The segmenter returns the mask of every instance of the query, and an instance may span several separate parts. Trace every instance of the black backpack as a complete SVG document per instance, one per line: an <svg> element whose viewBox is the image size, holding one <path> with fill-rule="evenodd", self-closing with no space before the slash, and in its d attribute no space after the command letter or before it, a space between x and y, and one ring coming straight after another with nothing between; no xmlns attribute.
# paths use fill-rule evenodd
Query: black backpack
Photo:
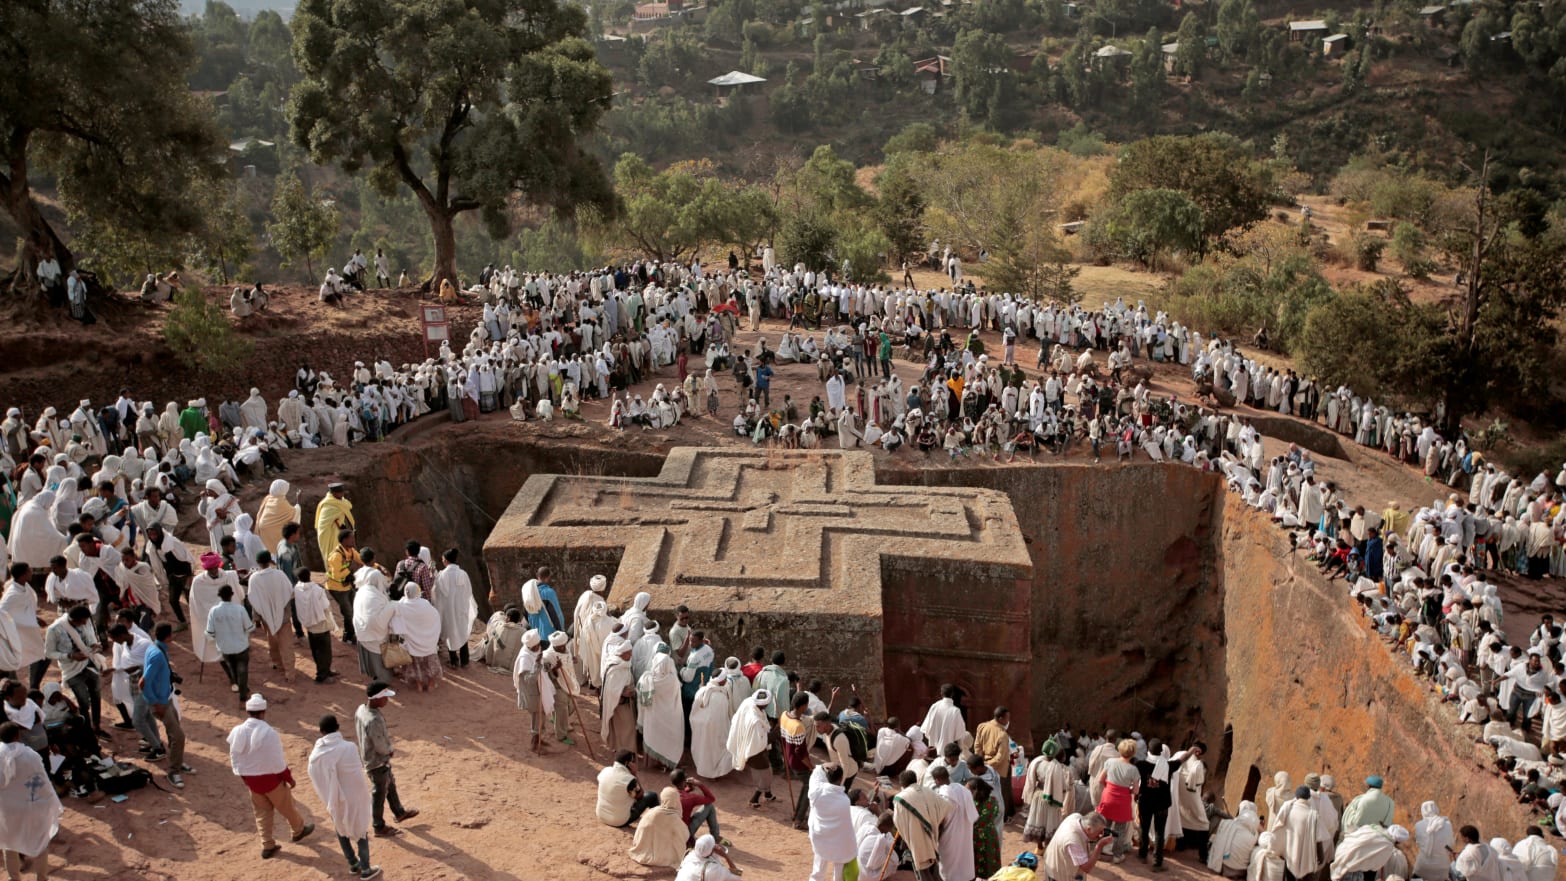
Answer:
<svg viewBox="0 0 1566 881"><path fill-rule="evenodd" d="M123 794L143 788L153 781L152 775L144 768L118 761L114 766L97 774L95 783L98 789L107 795L112 796Z"/></svg>
<svg viewBox="0 0 1566 881"><path fill-rule="evenodd" d="M870 738L869 732L864 726L857 722L849 720L843 720L834 728L833 735L834 741L838 733L844 734L849 744L850 752L857 764L864 765L868 761Z"/></svg>

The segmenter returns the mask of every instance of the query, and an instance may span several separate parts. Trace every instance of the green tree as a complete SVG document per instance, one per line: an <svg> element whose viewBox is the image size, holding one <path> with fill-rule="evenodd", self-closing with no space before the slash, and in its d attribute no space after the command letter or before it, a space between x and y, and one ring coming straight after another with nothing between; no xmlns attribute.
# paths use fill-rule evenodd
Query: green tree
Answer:
<svg viewBox="0 0 1566 881"><path fill-rule="evenodd" d="M1205 30L1195 12L1187 12L1182 19L1175 38L1178 44L1175 55L1175 73L1195 79L1199 77L1207 56L1207 48Z"/></svg>
<svg viewBox="0 0 1566 881"><path fill-rule="evenodd" d="M1426 239L1424 234L1415 224L1400 221L1396 226L1391 237L1391 250L1393 255L1403 267L1404 273L1413 278L1423 278L1427 276L1431 267L1425 255Z"/></svg>
<svg viewBox="0 0 1566 881"><path fill-rule="evenodd" d="M308 278L314 284L313 262L325 256L328 247L336 237L339 224L339 215L335 207L328 205L307 190L297 174L290 173L278 182L271 205L272 222L268 224L267 231L274 248L287 266L301 259L305 262Z"/></svg>
<svg viewBox="0 0 1566 881"><path fill-rule="evenodd" d="M883 154L888 157L905 152L929 152L935 149L938 143L937 133L933 125L924 121L907 124L900 132L888 139L883 148Z"/></svg>
<svg viewBox="0 0 1566 881"><path fill-rule="evenodd" d="M1001 34L974 30L966 30L958 34L952 53L956 102L970 120L984 123L997 130L1004 129L1013 115L1015 98L1015 74L1010 68L1012 53Z"/></svg>
<svg viewBox="0 0 1566 881"><path fill-rule="evenodd" d="M1440 387L1446 429L1458 426L1464 417L1482 412L1494 403L1522 409L1532 415L1548 412L1556 396L1549 382L1561 369L1556 352L1561 311L1566 305L1566 217L1557 211L1546 216L1537 234L1529 235L1531 220L1524 200L1499 198L1490 190L1491 158L1488 154L1473 173L1475 185L1450 192L1438 214L1435 241L1448 262L1459 267L1463 277L1451 309L1449 332L1452 370Z"/></svg>
<svg viewBox="0 0 1566 881"><path fill-rule="evenodd" d="M167 317L164 328L165 342L178 360L192 370L220 374L227 373L246 362L253 350L253 341L234 333L224 307L209 301L199 287L191 286L175 293L173 307Z"/></svg>
<svg viewBox="0 0 1566 881"><path fill-rule="evenodd" d="M1223 0L1218 9L1216 31L1219 49L1225 59L1231 61L1252 56L1257 47L1261 29L1260 19L1252 0Z"/></svg>
<svg viewBox="0 0 1566 881"><path fill-rule="evenodd" d="M1254 160L1244 146L1231 136L1219 132L1192 136L1157 136L1132 143L1125 148L1109 175L1111 200L1118 200L1141 189L1171 189L1185 193L1202 210L1204 238L1212 239L1226 231L1264 218L1273 195L1273 184L1268 166Z"/></svg>
<svg viewBox="0 0 1566 881"><path fill-rule="evenodd" d="M202 230L193 237L193 255L199 264L210 275L225 285L234 277L242 274L247 263L255 251L255 233L246 209L242 191L235 185L209 185L198 191L197 197L202 204L205 221Z"/></svg>
<svg viewBox="0 0 1566 881"><path fill-rule="evenodd" d="M30 186L42 171L53 175L71 216L91 217L97 228L113 238L177 235L199 229L201 217L185 194L193 181L212 178L220 172L218 139L207 110L190 94L185 81L191 44L175 0L120 0L116 3L81 0L30 0L0 3L0 115L0 204L18 228L22 242L16 282L31 286L37 260L52 252L65 272L75 267L77 258L42 213Z"/></svg>
<svg viewBox="0 0 1566 881"><path fill-rule="evenodd" d="M415 195L429 222L436 252L432 284L456 277L455 217L477 210L495 239L508 234L514 196L568 214L584 203L611 213L614 199L606 173L581 144L610 105L611 79L585 38L586 14L579 6L544 0L389 0L370 4L341 0L302 0L293 18L294 56L302 78L293 90L289 107L293 139L317 162L334 162L350 173L369 167L373 184L385 194L404 186Z"/></svg>
<svg viewBox="0 0 1566 881"><path fill-rule="evenodd" d="M1165 82L1161 37L1157 28L1148 31L1144 38L1135 44L1130 65L1131 101L1133 107L1143 110L1150 109L1157 101Z"/></svg>
<svg viewBox="0 0 1566 881"><path fill-rule="evenodd" d="M990 288L1035 297L1046 296L1051 287L1050 266L1067 258L1056 233L1063 176L1070 171L1072 160L1061 150L1028 146L1006 147L971 141L945 146L936 153L917 155L911 169L926 202L925 223L930 233L955 246L973 251L984 250L990 255L983 271Z"/></svg>
<svg viewBox="0 0 1566 881"><path fill-rule="evenodd" d="M1430 380L1447 372L1444 361L1449 351L1443 311L1437 304L1413 304L1403 289L1392 279L1383 279L1375 285L1344 293L1309 310L1296 349L1305 372L1315 375L1324 387L1345 385L1378 401L1391 397L1410 404L1426 404Z"/></svg>
<svg viewBox="0 0 1566 881"><path fill-rule="evenodd" d="M190 77L191 88L205 90L224 90L239 76L246 66L248 28L230 4L217 0L207 0L203 13L192 21L192 34L197 64Z"/></svg>
<svg viewBox="0 0 1566 881"><path fill-rule="evenodd" d="M1159 256L1175 252L1196 252L1202 243L1204 226L1202 211L1188 195L1177 190L1155 188L1134 191L1107 206L1105 211L1093 219L1086 233L1089 244L1104 253L1117 257L1134 260L1155 269Z"/></svg>
<svg viewBox="0 0 1566 881"><path fill-rule="evenodd" d="M924 243L923 217L925 202L918 181L909 169L909 163L898 159L895 153L894 158L876 178L877 197L874 212L878 225L890 244L892 255L899 260L906 256L921 253Z"/></svg>

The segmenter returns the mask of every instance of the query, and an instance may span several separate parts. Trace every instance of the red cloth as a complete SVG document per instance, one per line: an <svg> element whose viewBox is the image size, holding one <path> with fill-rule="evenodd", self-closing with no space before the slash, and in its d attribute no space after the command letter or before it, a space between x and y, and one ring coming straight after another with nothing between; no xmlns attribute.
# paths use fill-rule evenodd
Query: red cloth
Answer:
<svg viewBox="0 0 1566 881"><path fill-rule="evenodd" d="M752 662L741 667L741 672L753 683L756 677L765 666L759 662Z"/></svg>
<svg viewBox="0 0 1566 881"><path fill-rule="evenodd" d="M682 814L682 821L688 825L693 811L703 805L714 803L715 798L707 787L698 781L690 781L691 789L680 791L680 798Z"/></svg>
<svg viewBox="0 0 1566 881"><path fill-rule="evenodd" d="M1097 811L1106 819L1112 822L1131 822L1133 818L1133 798L1131 789L1106 781Z"/></svg>
<svg viewBox="0 0 1566 881"><path fill-rule="evenodd" d="M272 791L280 785L285 784L293 785L294 781L290 769L286 769L282 772L277 774L242 776L244 783L252 792L263 795Z"/></svg>

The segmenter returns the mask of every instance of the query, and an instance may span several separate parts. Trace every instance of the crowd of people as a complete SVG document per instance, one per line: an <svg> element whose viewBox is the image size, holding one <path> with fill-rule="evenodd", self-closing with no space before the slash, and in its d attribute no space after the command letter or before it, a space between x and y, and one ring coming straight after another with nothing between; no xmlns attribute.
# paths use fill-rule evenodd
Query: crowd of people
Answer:
<svg viewBox="0 0 1566 881"><path fill-rule="evenodd" d="M0 690L10 722L0 731L0 800L29 794L25 809L0 817L0 845L46 873L44 850L60 817L58 794L88 796L124 768L106 754L103 697L176 789L190 773L168 640L187 628L198 664L218 663L247 719L229 735L233 768L251 791L264 857L278 853L273 814L282 813L296 842L313 832L290 802L291 775L250 674L251 646L265 645L273 676L292 682L296 642L309 646L315 682L333 681L333 633L354 648L367 691L351 743L333 716L322 717L309 769L353 872L372 878L367 834L394 835L382 805L402 820L381 709L395 691L437 689L447 668L468 666L478 604L456 553L409 542L394 563L361 546L346 485L333 483L314 513L312 551L293 488L277 477L253 514L236 501L239 484L286 471L280 450L375 441L407 421L441 409L457 422L505 408L515 420L578 416L583 399L606 400L610 427L662 428L732 406L734 433L787 447L914 448L954 460L1102 448L1221 472L1233 490L1270 515L1365 607L1380 629L1480 725L1524 799L1561 813L1566 711L1561 699L1560 627L1547 618L1526 647L1506 645L1492 571L1561 575L1565 476L1512 477L1418 419L1249 360L1234 346L1120 301L1093 311L980 292L971 283L936 292L846 284L766 260L762 276L643 261L596 273L528 274L488 266L470 293L484 308L468 342L415 366L356 362L345 383L302 363L285 398L156 405L121 391L113 405L46 409L31 423L14 407L0 424L0 555L9 576L0 603ZM628 609L611 609L597 577L567 620L545 569L523 585L521 605L495 611L472 655L512 678L534 752L570 743L578 697L599 696L599 737L618 758L599 776L597 818L637 830L629 853L643 864L678 866L680 881L717 881L736 873L707 780L743 774L758 810L776 801L780 775L795 825L809 832L817 879L911 867L919 878L1069 881L1137 846L1160 866L1166 838L1182 839L1217 871L1256 878L1373 872L1408 877L1389 810L1352 821L1325 778L1304 795L1287 791L1226 818L1205 798L1201 744L1172 752L1157 740L1061 731L1029 762L1007 732L1004 706L970 734L959 694L942 696L920 727L870 721L860 700L791 674L782 651L723 661L685 611L663 632L642 593ZM1467 492L1412 513L1351 507L1298 447L1269 460L1256 427L1224 405L1234 401L1318 421ZM1471 836L1456 866L1471 881L1512 881L1509 859L1531 872L1555 852L1528 834L1513 848ZM1190 402L1152 395L1141 359L1187 365L1204 396ZM802 405L770 391L783 370L815 376L823 390ZM1001 866L1001 828L1018 812L1036 849ZM1430 853L1442 820L1432 804L1413 834L1413 874ZM788 320L776 346L737 343L742 323L757 332L763 319ZM176 533L181 509L200 513L195 552ZM1030 338L1038 347L1031 377L1015 351ZM673 369L645 401L634 388ZM356 254L349 273L362 287L369 264ZM918 364L918 377L904 384L896 360ZM240 298L247 308L265 308L259 287Z"/></svg>

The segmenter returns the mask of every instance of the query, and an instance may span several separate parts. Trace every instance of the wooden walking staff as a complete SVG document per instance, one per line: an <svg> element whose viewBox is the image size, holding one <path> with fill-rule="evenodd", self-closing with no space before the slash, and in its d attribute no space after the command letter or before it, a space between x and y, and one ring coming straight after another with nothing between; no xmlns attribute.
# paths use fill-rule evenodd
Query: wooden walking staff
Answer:
<svg viewBox="0 0 1566 881"><path fill-rule="evenodd" d="M896 853L896 846L901 832L894 830L894 838L889 849L880 875L877 881L884 881L891 866Z"/></svg>
<svg viewBox="0 0 1566 881"><path fill-rule="evenodd" d="M578 725L582 728L583 740L590 757L596 762L596 756L591 743L591 737L580 712L575 695L569 695L569 703L576 717Z"/></svg>

